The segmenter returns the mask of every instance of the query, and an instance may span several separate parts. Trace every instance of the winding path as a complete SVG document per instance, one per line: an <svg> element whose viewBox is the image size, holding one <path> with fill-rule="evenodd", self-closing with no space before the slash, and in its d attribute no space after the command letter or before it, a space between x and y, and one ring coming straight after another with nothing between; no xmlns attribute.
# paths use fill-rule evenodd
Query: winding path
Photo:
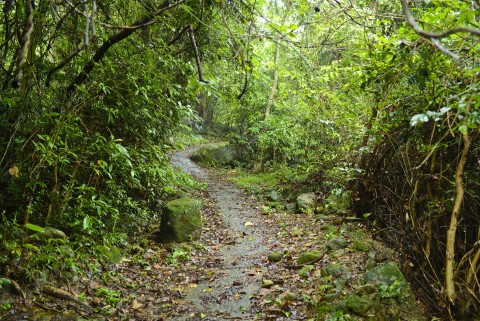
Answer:
<svg viewBox="0 0 480 321"><path fill-rule="evenodd" d="M219 277L210 282L201 281L198 286L188 293L186 299L191 306L191 314L179 316L173 320L255 320L255 310L250 298L257 293L261 286L262 278L265 271L263 267L267 249L265 234L268 228L263 221L259 210L260 206L254 201L250 199L246 202L249 196L226 180L215 177L211 171L201 167L191 161L188 157L197 149L193 147L183 151L179 151L172 155L171 161L173 165L180 168L196 179L208 184L207 193L221 215L223 220L235 237L233 244L222 246L221 253L224 264L219 270Z"/></svg>

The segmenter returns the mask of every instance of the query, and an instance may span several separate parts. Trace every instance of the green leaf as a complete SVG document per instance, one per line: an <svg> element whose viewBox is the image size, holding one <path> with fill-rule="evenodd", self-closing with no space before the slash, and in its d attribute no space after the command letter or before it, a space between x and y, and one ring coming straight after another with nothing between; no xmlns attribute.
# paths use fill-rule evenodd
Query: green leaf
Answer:
<svg viewBox="0 0 480 321"><path fill-rule="evenodd" d="M429 118L426 114L417 114L412 117L410 121L412 127L417 125L418 123L423 122L428 122Z"/></svg>
<svg viewBox="0 0 480 321"><path fill-rule="evenodd" d="M26 228L36 232L40 232L43 233L45 229L42 227L34 224L28 223L26 224L25 225Z"/></svg>
<svg viewBox="0 0 480 321"><path fill-rule="evenodd" d="M467 134L468 132L468 127L464 124L463 124L459 126L458 129L462 134Z"/></svg>
<svg viewBox="0 0 480 321"><path fill-rule="evenodd" d="M91 217L88 216L84 217L83 222L83 229L88 229L90 226L90 218Z"/></svg>

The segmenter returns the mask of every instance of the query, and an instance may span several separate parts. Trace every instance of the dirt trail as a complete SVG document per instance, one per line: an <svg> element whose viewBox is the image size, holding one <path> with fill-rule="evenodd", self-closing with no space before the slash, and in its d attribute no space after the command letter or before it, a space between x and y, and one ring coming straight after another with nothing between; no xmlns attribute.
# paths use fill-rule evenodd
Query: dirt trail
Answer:
<svg viewBox="0 0 480 321"><path fill-rule="evenodd" d="M187 294L186 300L190 306L188 315L179 316L173 320L197 320L201 319L210 320L250 320L254 319L255 310L251 302L251 297L259 291L265 270L264 266L267 248L265 235L268 235L268 228L260 217L259 205L242 191L226 180L215 176L213 172L197 165L188 158L196 149L191 148L186 150L177 152L173 155L171 161L173 165L180 168L198 180L208 184L207 191L211 200L234 237L233 244L222 246L220 251L224 265L218 268L218 277L212 281L203 280Z"/></svg>

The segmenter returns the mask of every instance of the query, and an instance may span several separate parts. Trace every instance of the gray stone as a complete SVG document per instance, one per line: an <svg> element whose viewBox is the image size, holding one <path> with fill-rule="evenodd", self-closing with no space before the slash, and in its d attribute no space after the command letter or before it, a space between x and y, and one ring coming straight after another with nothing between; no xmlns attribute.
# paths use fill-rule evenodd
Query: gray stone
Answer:
<svg viewBox="0 0 480 321"><path fill-rule="evenodd" d="M281 197L281 195L275 190L271 190L271 191L267 193L266 198L267 200L272 202L276 202L280 201Z"/></svg>
<svg viewBox="0 0 480 321"><path fill-rule="evenodd" d="M298 210L304 212L314 209L316 201L316 197L315 193L303 193L299 195L298 194L296 201L296 205Z"/></svg>
<svg viewBox="0 0 480 321"><path fill-rule="evenodd" d="M184 242L194 240L199 240L202 228L201 210L202 206L201 202L197 200L189 198L181 198L168 202L162 216L159 237L159 241L166 243L173 242Z"/></svg>
<svg viewBox="0 0 480 321"><path fill-rule="evenodd" d="M348 242L345 239L341 238L334 238L330 240L329 240L327 244L327 247L332 250L338 250L346 248L348 246Z"/></svg>

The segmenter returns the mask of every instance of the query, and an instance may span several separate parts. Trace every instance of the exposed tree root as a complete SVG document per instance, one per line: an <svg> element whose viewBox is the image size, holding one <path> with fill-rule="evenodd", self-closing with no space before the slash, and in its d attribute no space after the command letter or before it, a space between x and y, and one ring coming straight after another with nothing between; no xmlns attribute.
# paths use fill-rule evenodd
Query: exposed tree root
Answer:
<svg viewBox="0 0 480 321"><path fill-rule="evenodd" d="M43 294L56 298L58 298L64 300L71 301L77 304L82 306L87 309L90 310L92 309L89 304L88 304L77 297L76 294L72 293L50 286L42 286L40 290Z"/></svg>

